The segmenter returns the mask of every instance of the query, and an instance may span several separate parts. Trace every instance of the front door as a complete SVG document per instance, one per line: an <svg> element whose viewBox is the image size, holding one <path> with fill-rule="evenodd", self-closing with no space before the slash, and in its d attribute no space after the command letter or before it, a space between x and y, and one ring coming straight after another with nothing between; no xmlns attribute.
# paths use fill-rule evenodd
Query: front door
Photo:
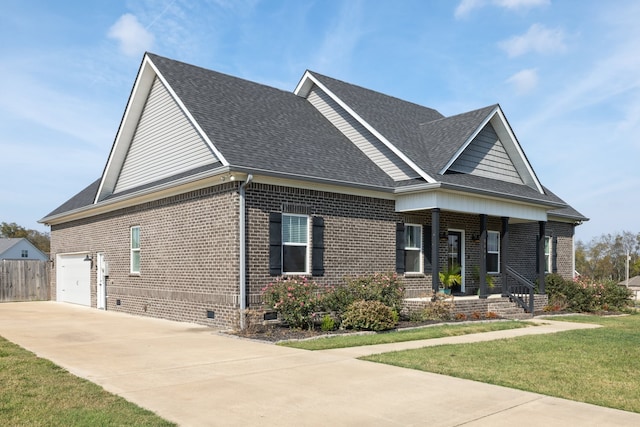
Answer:
<svg viewBox="0 0 640 427"><path fill-rule="evenodd" d="M465 266L464 257L464 232L461 230L448 230L448 237L447 268L450 269L456 266L460 266L460 273L462 277L462 282L460 286L455 286L452 288L452 292L464 292L465 288L464 277Z"/></svg>

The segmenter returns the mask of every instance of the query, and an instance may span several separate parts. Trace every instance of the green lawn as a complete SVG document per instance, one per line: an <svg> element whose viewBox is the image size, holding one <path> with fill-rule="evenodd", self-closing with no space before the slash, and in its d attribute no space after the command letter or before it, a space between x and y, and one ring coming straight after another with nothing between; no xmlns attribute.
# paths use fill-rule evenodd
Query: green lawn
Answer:
<svg viewBox="0 0 640 427"><path fill-rule="evenodd" d="M369 356L362 359L479 381L629 411L640 412L640 314L621 317L573 316L553 318L559 320L600 324L604 328L571 331L547 335L528 336L488 342L459 345L447 345Z"/></svg>
<svg viewBox="0 0 640 427"><path fill-rule="evenodd" d="M533 323L518 321L499 321L495 322L484 322L455 324L437 325L407 330L364 335L338 335L303 341L294 341L279 343L279 345L309 350L321 350L379 344L439 338L451 336L456 336L477 333L511 329L533 326Z"/></svg>
<svg viewBox="0 0 640 427"><path fill-rule="evenodd" d="M0 425L7 426L122 426L126 425L145 426L171 426L175 425L129 402L122 398L107 392L99 386L75 376L47 360L43 359L0 337Z"/></svg>

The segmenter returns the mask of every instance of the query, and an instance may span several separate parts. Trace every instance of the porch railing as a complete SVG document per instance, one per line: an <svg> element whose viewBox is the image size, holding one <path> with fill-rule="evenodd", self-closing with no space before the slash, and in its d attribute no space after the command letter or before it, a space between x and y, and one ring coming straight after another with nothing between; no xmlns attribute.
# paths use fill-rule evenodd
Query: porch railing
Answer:
<svg viewBox="0 0 640 427"><path fill-rule="evenodd" d="M534 313L534 302L535 288L534 284L512 268L507 265L507 276L515 281L515 284L509 283L507 287L507 293L511 300L518 304L528 313Z"/></svg>

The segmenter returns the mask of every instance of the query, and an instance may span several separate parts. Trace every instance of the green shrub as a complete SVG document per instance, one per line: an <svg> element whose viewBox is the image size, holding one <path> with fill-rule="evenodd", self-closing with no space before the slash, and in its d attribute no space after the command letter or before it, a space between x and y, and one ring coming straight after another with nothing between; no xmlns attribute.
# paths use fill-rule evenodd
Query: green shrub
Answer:
<svg viewBox="0 0 640 427"><path fill-rule="evenodd" d="M622 311L623 311L632 305L632 294L628 289L613 282L608 282L602 283L592 282L588 279L567 280L556 274L552 274L547 276L545 280L545 288L549 298L549 303L547 311L554 311L562 309L574 312Z"/></svg>
<svg viewBox="0 0 640 427"><path fill-rule="evenodd" d="M321 330L326 332L335 330L335 320L329 315L327 314L323 316L320 327L321 327Z"/></svg>
<svg viewBox="0 0 640 427"><path fill-rule="evenodd" d="M379 301L370 301L360 300L351 304L343 314L341 327L347 329L367 330L378 331L386 330L394 328L398 321L398 315L396 311Z"/></svg>
<svg viewBox="0 0 640 427"><path fill-rule="evenodd" d="M422 320L431 320L442 321L451 320L453 317L453 311L455 307L453 302L453 298L444 294L436 293L432 300L421 312Z"/></svg>
<svg viewBox="0 0 640 427"><path fill-rule="evenodd" d="M314 282L309 280L305 277L290 277L285 279L280 278L262 289L263 302L267 307L277 310L281 319L291 327L313 329L313 313L318 309L318 287Z"/></svg>
<svg viewBox="0 0 640 427"><path fill-rule="evenodd" d="M400 313L404 296L404 290L396 273L376 273L371 275L360 276L353 278L347 278L343 284L329 289L323 297L322 304L325 310L340 313L344 312L348 307L356 301L377 301Z"/></svg>

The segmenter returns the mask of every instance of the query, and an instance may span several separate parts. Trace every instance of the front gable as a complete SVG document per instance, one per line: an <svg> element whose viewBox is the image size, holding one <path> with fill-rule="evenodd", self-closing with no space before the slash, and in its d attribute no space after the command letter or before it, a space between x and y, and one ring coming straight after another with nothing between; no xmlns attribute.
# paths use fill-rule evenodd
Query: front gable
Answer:
<svg viewBox="0 0 640 427"><path fill-rule="evenodd" d="M145 55L137 77L98 189L94 203L98 203L113 194L146 184L206 165L219 162L223 165L229 165L153 63L149 55Z"/></svg>
<svg viewBox="0 0 640 427"><path fill-rule="evenodd" d="M544 194L544 190L516 138L509 126L500 107L495 108L460 147L441 170L440 174L462 173L517 184L525 185L536 190L539 194Z"/></svg>
<svg viewBox="0 0 640 427"><path fill-rule="evenodd" d="M114 194L203 166L218 162L218 159L190 121L166 89L160 79L156 77L152 86L144 108L142 112L127 154L115 186Z"/></svg>
<svg viewBox="0 0 640 427"><path fill-rule="evenodd" d="M478 134L448 169L446 173L463 173L510 182L518 184L524 184L510 157L495 131L492 125L489 122Z"/></svg>

